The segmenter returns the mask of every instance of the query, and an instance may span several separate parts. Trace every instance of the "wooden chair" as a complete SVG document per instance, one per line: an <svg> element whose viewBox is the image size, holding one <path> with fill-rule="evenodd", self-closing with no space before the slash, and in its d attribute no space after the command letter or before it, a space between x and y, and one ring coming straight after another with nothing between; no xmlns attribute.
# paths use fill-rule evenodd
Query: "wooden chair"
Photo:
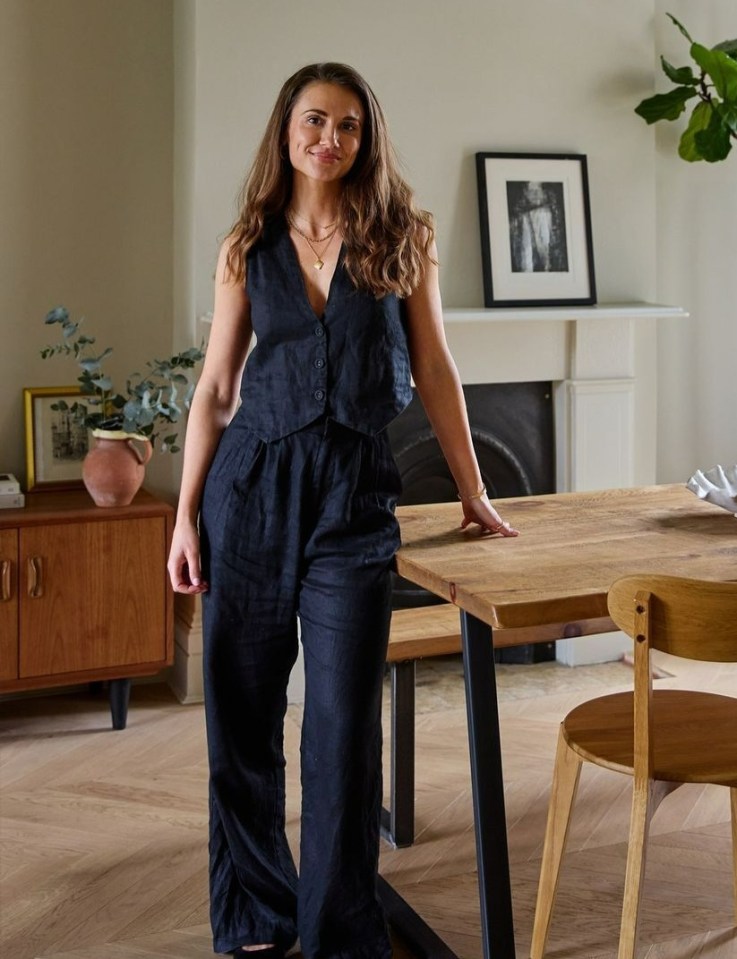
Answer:
<svg viewBox="0 0 737 959"><path fill-rule="evenodd" d="M530 957L541 959L545 949L571 813L584 760L634 777L632 808L618 959L634 959L639 907L645 867L646 844L651 817L664 797L685 782L721 784L730 788L736 914L737 910L737 698L703 692L652 689L650 651L655 649L695 660L737 663L737 583L719 583L668 576L638 575L618 579L607 595L610 616L620 628L634 639L634 691L606 696L581 704L567 715L560 728L542 862Z"/></svg>

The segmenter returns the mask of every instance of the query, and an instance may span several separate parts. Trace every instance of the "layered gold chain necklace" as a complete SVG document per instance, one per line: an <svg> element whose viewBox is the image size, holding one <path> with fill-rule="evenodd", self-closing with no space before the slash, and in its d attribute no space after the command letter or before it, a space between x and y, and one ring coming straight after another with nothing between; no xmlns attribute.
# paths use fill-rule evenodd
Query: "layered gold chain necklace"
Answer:
<svg viewBox="0 0 737 959"><path fill-rule="evenodd" d="M294 216L298 215L288 211L286 215L290 227L301 237L305 240L316 258L313 264L313 268L319 271L324 267L324 257L337 231L337 221L323 228L328 229L332 228L331 232L326 236L321 238L310 237L299 228L294 221ZM325 244L322 250L319 253L314 244L320 245Z"/></svg>

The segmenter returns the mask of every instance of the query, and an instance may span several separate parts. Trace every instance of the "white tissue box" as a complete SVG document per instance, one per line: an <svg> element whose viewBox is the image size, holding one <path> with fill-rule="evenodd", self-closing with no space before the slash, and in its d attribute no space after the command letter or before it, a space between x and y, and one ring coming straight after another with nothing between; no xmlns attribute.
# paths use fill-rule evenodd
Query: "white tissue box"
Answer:
<svg viewBox="0 0 737 959"><path fill-rule="evenodd" d="M20 484L13 474L0 472L0 495L9 494L20 494Z"/></svg>

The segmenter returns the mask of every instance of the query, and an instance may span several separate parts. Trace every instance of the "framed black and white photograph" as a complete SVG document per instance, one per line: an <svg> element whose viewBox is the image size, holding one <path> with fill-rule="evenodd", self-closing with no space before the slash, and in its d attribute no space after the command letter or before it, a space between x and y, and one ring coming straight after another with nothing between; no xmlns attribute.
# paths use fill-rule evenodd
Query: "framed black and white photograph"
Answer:
<svg viewBox="0 0 737 959"><path fill-rule="evenodd" d="M591 222L586 159L583 155L489 153L476 153L485 307L508 307L590 305L596 302Z"/></svg>
<svg viewBox="0 0 737 959"><path fill-rule="evenodd" d="M89 447L89 434L87 428L75 421L69 408L80 398L80 387L62 387L24 388L27 482L28 492L44 489L69 489L82 487L82 464Z"/></svg>

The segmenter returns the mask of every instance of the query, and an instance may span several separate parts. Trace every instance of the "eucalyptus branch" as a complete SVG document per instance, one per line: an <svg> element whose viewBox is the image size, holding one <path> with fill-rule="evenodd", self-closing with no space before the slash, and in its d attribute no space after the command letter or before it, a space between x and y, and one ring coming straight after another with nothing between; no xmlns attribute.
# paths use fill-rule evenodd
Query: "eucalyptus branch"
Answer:
<svg viewBox="0 0 737 959"><path fill-rule="evenodd" d="M46 315L45 324L60 325L63 343L41 349L43 359L60 355L73 356L81 370L78 380L82 399L69 406L64 400L52 405L52 409L69 410L74 421L90 429L119 430L148 437L154 445L161 429L160 423L175 423L189 406L194 387L185 371L192 370L204 355L203 349L192 348L165 360L147 361L145 374L133 373L127 378L125 394L115 392L111 378L103 370L103 363L113 351L108 347L97 356L91 349L96 339L79 332L84 320L72 321L65 307L57 307ZM175 433L163 438L160 451L179 452ZM181 388L185 389L184 396L180 399Z"/></svg>

